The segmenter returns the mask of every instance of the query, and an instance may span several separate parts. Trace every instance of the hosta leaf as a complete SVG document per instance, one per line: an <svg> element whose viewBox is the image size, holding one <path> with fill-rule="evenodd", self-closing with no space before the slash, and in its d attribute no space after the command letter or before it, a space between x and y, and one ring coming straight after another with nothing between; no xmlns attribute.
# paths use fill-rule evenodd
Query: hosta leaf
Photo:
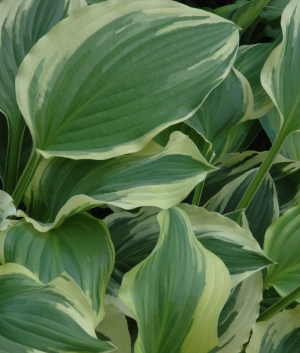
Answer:
<svg viewBox="0 0 300 353"><path fill-rule="evenodd" d="M231 286L233 287L243 280L259 270L273 263L262 250L257 242L249 231L240 227L233 221L215 212L208 212L206 209L184 204L178 206L185 211L191 221L192 227L196 237L205 248L213 252L224 262L230 273L231 277Z"/></svg>
<svg viewBox="0 0 300 353"><path fill-rule="evenodd" d="M6 218L10 216L16 215L16 209L13 203L13 200L10 195L5 192L1 190L0 191L0 231L1 231L5 230L8 226L10 222Z"/></svg>
<svg viewBox="0 0 300 353"><path fill-rule="evenodd" d="M87 0L87 3L90 4L100 3L101 2L106 1L108 0Z"/></svg>
<svg viewBox="0 0 300 353"><path fill-rule="evenodd" d="M227 267L231 275L232 287L255 272L272 263L265 255L249 231L242 229L233 221L216 213L209 212L204 209L184 204L178 206L185 211L191 222L193 231L197 239L204 246L221 258ZM121 282L119 275L127 272L133 267L137 265L149 255L156 245L159 234L159 227L156 217L159 210L155 208L145 207L136 214L124 212L110 215L105 220L110 231L116 254L116 260L113 274L117 281Z"/></svg>
<svg viewBox="0 0 300 353"><path fill-rule="evenodd" d="M300 251L299 246L300 224L300 206L298 205L289 210L276 222L269 227L266 234L266 238L264 246L264 250L269 257L277 264L268 268L268 273L264 281L264 286L267 287L273 286L281 296L287 295L299 285L300 277L300 266L299 261Z"/></svg>
<svg viewBox="0 0 300 353"><path fill-rule="evenodd" d="M230 287L230 279L228 271L220 259L203 247L195 238L188 218L183 211L177 208L161 211L158 217L161 231L157 245L149 257L138 265L125 275L120 292L120 297L133 312L138 324L139 332L135 347L135 353L146 352L156 353L173 352L197 353L201 352L206 353L217 344L217 323L220 312L228 296Z"/></svg>
<svg viewBox="0 0 300 353"><path fill-rule="evenodd" d="M300 162L296 161L292 161L282 158L281 157L282 161L273 165L270 171L272 177L276 187L280 209L280 213L282 214L289 209L294 206L298 205L300 202Z"/></svg>
<svg viewBox="0 0 300 353"><path fill-rule="evenodd" d="M260 18L261 17L270 21L271 21L281 16L284 9L288 4L291 1L289 0L270 0L263 10L260 14Z"/></svg>
<svg viewBox="0 0 300 353"><path fill-rule="evenodd" d="M282 132L284 139L290 133L300 129L299 117L300 111L300 102L299 98L300 92L300 88L298 83L300 78L299 62L300 52L300 34L299 30L300 14L300 4L298 0L291 0L283 12L281 22L283 33L283 40L279 46L274 49L265 64L261 74L261 81L264 88L271 98L278 109L280 116Z"/></svg>
<svg viewBox="0 0 300 353"><path fill-rule="evenodd" d="M241 147L244 151L251 143L256 132L255 121L251 120L248 120L244 122L236 125L228 129L222 131L214 140L214 148L215 156L212 163L214 164L218 162L225 154L229 154L237 152ZM243 145L246 147L243 149Z"/></svg>
<svg viewBox="0 0 300 353"><path fill-rule="evenodd" d="M44 157L61 156L76 159L106 159L140 150L158 133L167 127L190 117L198 108L208 93L226 77L236 54L238 39L238 29L234 24L210 13L188 7L173 1L123 0L113 0L86 7L68 18L50 31L34 48L24 61L19 71L16 82L18 103L36 143L36 147Z"/></svg>
<svg viewBox="0 0 300 353"><path fill-rule="evenodd" d="M202 193L201 200L201 204L204 204L216 194L225 186L232 181L241 176L245 173L259 167L266 157L268 152L245 151L244 153L238 153L226 155L217 163L214 165L219 168L219 169L209 174L205 181L205 186ZM273 162L273 166L280 163L291 162L279 154L278 154ZM270 173L273 174L273 167L270 169Z"/></svg>
<svg viewBox="0 0 300 353"><path fill-rule="evenodd" d="M75 4L78 0L14 0L4 0L0 2L0 22L1 36L0 43L1 47L0 56L0 110L4 112L8 120L9 126L14 131L21 124L25 126L22 118L19 114L18 107L16 102L15 81L18 69L24 58L34 44L54 26L66 16L66 11L70 6L74 8Z"/></svg>
<svg viewBox="0 0 300 353"><path fill-rule="evenodd" d="M88 209L95 205L108 204L128 209L139 207L146 205L167 208L177 204L188 195L197 184L205 178L207 174L216 168L207 163L191 140L180 132L173 132L168 145L164 148L153 142L149 143L142 151L128 156L124 156L105 161L85 160L81 161L69 160L58 158L43 161L37 171L31 185L27 191L25 202L28 207L28 213L35 219L25 216L26 220L32 224L41 231L46 231L60 223L67 217L84 209ZM23 212L19 211L18 215L23 216Z"/></svg>
<svg viewBox="0 0 300 353"><path fill-rule="evenodd" d="M252 234L262 247L264 240L264 236L267 229L279 216L279 207L276 189L270 174L268 174L261 183L256 194L245 212L247 218L249 222L249 226ZM208 210L218 212L222 214L232 212L236 209L242 197L246 191L257 172L256 167L243 174L226 185L204 205Z"/></svg>
<svg viewBox="0 0 300 353"><path fill-rule="evenodd" d="M269 109L273 107L273 103L268 95L262 86L260 79L261 70L268 57L274 48L276 44L272 43L258 43L260 44L240 46L236 60L234 65L248 80L252 90L253 94L254 102L254 106L253 113L251 119L257 119L263 116L267 113Z"/></svg>
<svg viewBox="0 0 300 353"><path fill-rule="evenodd" d="M103 222L87 214L79 214L67 219L61 226L45 233L40 233L30 224L23 220L8 229L7 232L2 234L0 238L0 260L2 264L12 262L17 263L27 268L31 271L45 284L53 280L63 272L67 272L83 290L93 310L95 325L104 317L104 298L106 285L108 281L113 267L114 259L114 250L110 239L108 230Z"/></svg>
<svg viewBox="0 0 300 353"><path fill-rule="evenodd" d="M229 20L233 17L232 16L237 9L245 3L248 1L246 0L243 0L239 1L234 4L227 5L219 7L215 9L214 10L215 13L220 16Z"/></svg>
<svg viewBox="0 0 300 353"><path fill-rule="evenodd" d="M98 332L110 338L112 343L118 348L117 353L131 353L131 340L126 318L124 314L113 304L109 300L105 299L105 317L96 328L96 332Z"/></svg>
<svg viewBox="0 0 300 353"><path fill-rule="evenodd" d="M243 153L238 153L226 155L217 163L215 164L219 169L214 171L213 173L206 178L204 188L202 192L201 199L201 204L203 205L229 183L254 168L257 168L263 161L266 156L266 152L260 153L253 151L247 151Z"/></svg>
<svg viewBox="0 0 300 353"><path fill-rule="evenodd" d="M220 162L215 165L220 168L207 176L205 184L202 194L201 199L202 206L204 204L220 191L224 187L229 183L247 172L259 167L263 160L265 159L267 152L261 152L247 151L241 154L237 153L224 156ZM280 155L277 155L269 172L274 182L281 214L291 207L297 205L300 201L300 173L299 175L300 163L297 161L292 161L287 159Z"/></svg>
<svg viewBox="0 0 300 353"><path fill-rule="evenodd" d="M160 210L158 208L150 207L144 207L136 214L125 212L115 213L105 218L105 222L109 229L116 253L115 258L115 270L117 270L124 274L140 263L142 261L153 251L157 243L160 229L157 220L157 216Z"/></svg>
<svg viewBox="0 0 300 353"><path fill-rule="evenodd" d="M7 149L8 137L8 129L6 119L4 115L0 112L0 179L2 182L2 184L4 179L4 175L6 160Z"/></svg>
<svg viewBox="0 0 300 353"><path fill-rule="evenodd" d="M229 129L238 123L242 122L250 118L253 108L253 95L249 83L242 74L235 69L232 69L224 81L211 92L200 108L191 118L187 120L187 124L189 125L207 140L211 142L214 149L214 141L218 138L219 134L225 130Z"/></svg>
<svg viewBox="0 0 300 353"><path fill-rule="evenodd" d="M295 308L290 310L285 310L276 314L276 315L267 321L263 322L258 322L254 328L253 333L245 353L295 353L299 353L300 341L300 305Z"/></svg>
<svg viewBox="0 0 300 353"><path fill-rule="evenodd" d="M265 131L273 144L280 129L280 116L276 107L275 107L269 111L267 115L260 120L263 127ZM300 139L300 131L295 131L297 132L292 133L287 137L282 146L280 150L280 153L287 158L292 160L296 160L300 161L300 153L299 149Z"/></svg>
<svg viewBox="0 0 300 353"><path fill-rule="evenodd" d="M7 264L0 267L0 342L1 352L8 353L46 352L53 353L68 352L72 353L79 352L108 352L116 349L111 343L97 340L95 334L91 310L82 292L69 275L63 274L52 282L46 285L42 284L28 269L16 264Z"/></svg>
<svg viewBox="0 0 300 353"><path fill-rule="evenodd" d="M185 122L183 122L176 124L172 125L165 129L153 138L153 141L157 142L160 145L164 147L166 146L169 140L172 133L172 132L179 131L186 135L194 142L201 154L207 158L207 154L211 149L211 143L201 136L197 131L192 128ZM207 160L210 162L209 158Z"/></svg>
<svg viewBox="0 0 300 353"><path fill-rule="evenodd" d="M210 353L236 353L241 352L244 343L248 341L251 330L255 324L259 313L260 302L262 299L262 275L260 271L246 279L235 287L232 291L220 315L218 329L219 342L217 347L210 351Z"/></svg>
<svg viewBox="0 0 300 353"><path fill-rule="evenodd" d="M113 277L111 277L107 285L106 290L106 299L116 307L127 316L133 318L134 318L133 314L127 306L123 303L119 297L119 293L120 285Z"/></svg>
<svg viewBox="0 0 300 353"><path fill-rule="evenodd" d="M25 122L19 110L16 100L15 81L18 69L23 60L34 44L54 26L70 13L85 5L82 0L4 0L0 2L0 109L6 116L9 128L9 147L8 166L6 172L5 182L8 184L7 188L11 193L15 185L18 169L18 162L20 145L25 126Z"/></svg>
<svg viewBox="0 0 300 353"><path fill-rule="evenodd" d="M231 19L234 22L239 26L245 31L252 23L257 17L265 6L267 5L270 0L253 0L247 2L240 7L239 8L233 15Z"/></svg>

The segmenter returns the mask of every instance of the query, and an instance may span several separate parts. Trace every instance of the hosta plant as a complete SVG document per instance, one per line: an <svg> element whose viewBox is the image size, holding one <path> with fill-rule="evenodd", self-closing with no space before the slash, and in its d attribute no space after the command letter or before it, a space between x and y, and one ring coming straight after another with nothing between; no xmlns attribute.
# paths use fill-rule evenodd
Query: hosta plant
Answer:
<svg viewBox="0 0 300 353"><path fill-rule="evenodd" d="M300 5L297 0L188 1L184 4L169 0L111 0L105 1L61 0L0 0L0 180L0 353L44 352L197 353L264 353L299 352L300 317L298 304L300 271L300 156L299 152L300 76ZM257 152L248 148L262 126L273 144L269 152Z"/></svg>

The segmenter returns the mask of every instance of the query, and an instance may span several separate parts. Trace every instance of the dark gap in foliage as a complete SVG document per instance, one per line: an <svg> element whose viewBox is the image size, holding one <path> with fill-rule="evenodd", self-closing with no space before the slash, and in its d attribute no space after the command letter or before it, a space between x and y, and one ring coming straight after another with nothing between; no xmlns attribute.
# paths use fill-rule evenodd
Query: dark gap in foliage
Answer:
<svg viewBox="0 0 300 353"><path fill-rule="evenodd" d="M260 152L270 150L271 146L272 146L271 142L269 138L263 129L259 132L259 133L255 139L247 149L248 150L252 150Z"/></svg>
<svg viewBox="0 0 300 353"><path fill-rule="evenodd" d="M91 215L99 219L103 219L109 215L113 213L113 211L109 208L105 208L97 207L90 210Z"/></svg>
<svg viewBox="0 0 300 353"><path fill-rule="evenodd" d="M134 346L138 333L138 328L137 324L135 320L127 316L126 316L128 327L129 333L130 331L131 343L132 351L133 353Z"/></svg>

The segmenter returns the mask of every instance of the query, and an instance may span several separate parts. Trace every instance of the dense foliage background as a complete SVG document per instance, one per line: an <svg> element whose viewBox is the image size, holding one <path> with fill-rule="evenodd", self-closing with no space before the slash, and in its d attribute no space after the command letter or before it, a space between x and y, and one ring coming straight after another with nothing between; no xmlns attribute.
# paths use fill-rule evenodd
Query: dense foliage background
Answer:
<svg viewBox="0 0 300 353"><path fill-rule="evenodd" d="M300 6L297 0L188 0L177 2L169 0L109 0L105 1L65 0L0 0L0 349L0 353L53 352L188 353L299 353L300 205L299 115L300 111Z"/></svg>

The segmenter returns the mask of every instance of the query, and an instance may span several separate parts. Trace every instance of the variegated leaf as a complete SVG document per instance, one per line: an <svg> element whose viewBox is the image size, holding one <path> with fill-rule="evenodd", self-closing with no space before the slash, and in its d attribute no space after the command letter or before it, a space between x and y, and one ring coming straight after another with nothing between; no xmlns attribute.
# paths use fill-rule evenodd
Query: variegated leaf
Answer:
<svg viewBox="0 0 300 353"><path fill-rule="evenodd" d="M298 83L300 76L299 64L300 50L300 34L299 30L300 16L300 4L298 0L291 0L283 12L281 22L283 34L283 39L280 45L275 48L264 65L261 75L261 81L263 86L278 109L280 116L280 122L281 138L282 142L291 133L300 129L299 117L300 111L300 87Z"/></svg>
<svg viewBox="0 0 300 353"><path fill-rule="evenodd" d="M230 288L230 279L228 271L222 261L212 253L208 251L196 240L189 220L183 211L177 208L161 211L158 217L161 230L157 245L149 257L135 267L125 275L120 292L120 297L134 314L138 324L139 332L135 346L135 353L148 352L154 353L181 352L190 353L209 352L217 343L217 323L220 312L228 296Z"/></svg>
<svg viewBox="0 0 300 353"><path fill-rule="evenodd" d="M25 216L26 220L34 225L39 231L46 231L59 224L67 217L82 210L90 208L95 205L108 204L128 209L149 205L164 208L172 207L184 199L198 183L205 179L207 174L216 168L207 163L191 140L180 132L174 132L171 136L168 145L164 148L153 142L149 143L142 151L128 156L124 156L104 161L82 160L67 160L63 158L57 158L43 161L39 167L25 197L29 217L21 211L17 212L19 216Z"/></svg>
<svg viewBox="0 0 300 353"><path fill-rule="evenodd" d="M256 121L252 120L248 120L244 122L236 125L227 130L224 130L215 138L214 143L214 147L215 155L211 163L215 164L218 163L225 154L229 154L237 152L239 150L243 151L250 145L253 140L253 135L255 138L257 129L256 126Z"/></svg>
<svg viewBox="0 0 300 353"><path fill-rule="evenodd" d="M111 302L109 301L109 297L106 296L105 301L105 317L96 328L96 332L103 334L111 339L112 344L113 344L118 348L117 353L131 353L131 339L126 318L124 314Z"/></svg>
<svg viewBox="0 0 300 353"><path fill-rule="evenodd" d="M278 200L280 208L280 214L284 213L289 209L299 204L300 202L300 161L292 161L282 158L281 157L281 161L273 165L270 171L270 173L274 181L278 197Z"/></svg>
<svg viewBox="0 0 300 353"><path fill-rule="evenodd" d="M300 305L295 308L290 310L285 310L276 314L276 315L267 321L263 322L258 322L254 328L249 344L246 350L246 353L297 353L299 352L300 340Z"/></svg>
<svg viewBox="0 0 300 353"><path fill-rule="evenodd" d="M246 78L239 72L235 69L232 69L224 81L211 92L200 108L186 123L189 125L208 141L212 143L215 152L214 142L219 138L220 133L225 133L228 135L230 128L237 124L248 120L251 116L253 109L253 95L249 84Z"/></svg>
<svg viewBox="0 0 300 353"><path fill-rule="evenodd" d="M16 100L15 81L18 69L23 60L34 44L54 26L70 13L85 5L82 0L4 0L0 2L0 99L0 109L6 116L9 128L9 153L7 164L5 187L9 192L13 192L16 180L12 180L18 176L18 161L22 138L25 126L25 122L19 110Z"/></svg>
<svg viewBox="0 0 300 353"><path fill-rule="evenodd" d="M247 172L259 167L262 162L266 157L267 152L261 152L247 151L242 154L238 153L224 156L220 162L215 165L220 168L207 176L205 184L202 194L201 199L202 206L204 204L220 191L224 187L229 183ZM292 207L298 204L300 200L300 180L299 176L300 162L289 160L280 155L277 155L269 172L274 182L281 214L291 207Z"/></svg>
<svg viewBox="0 0 300 353"><path fill-rule="evenodd" d="M114 251L107 228L103 222L87 214L79 214L67 219L61 226L45 233L40 233L29 223L27 223L24 219L0 234L0 260L2 264L12 262L17 263L27 268L31 271L45 284L53 280L63 272L67 272L83 290L93 311L95 326L104 316L104 298L106 286L113 268L114 260Z"/></svg>
<svg viewBox="0 0 300 353"><path fill-rule="evenodd" d="M261 246L263 246L265 233L267 229L279 216L279 207L276 189L270 174L267 174L259 187L258 191L255 195L249 206L245 212L247 218L249 222L250 231ZM226 185L204 205L208 210L218 212L222 214L231 212L235 210L254 177L257 172L256 167L243 174Z"/></svg>
<svg viewBox="0 0 300 353"><path fill-rule="evenodd" d="M266 114L273 106L274 104L262 86L260 80L260 76L263 66L276 44L272 43L258 43L260 44L240 46L236 60L234 65L248 80L252 90L253 94L254 102L254 106L253 113L251 118L256 119L260 118Z"/></svg>
<svg viewBox="0 0 300 353"><path fill-rule="evenodd" d="M81 290L67 274L63 274L50 283L45 285L40 282L28 269L16 264L7 264L0 267L0 346L1 353L22 353L37 352L42 353L79 352L94 353L114 351L115 347L109 342L97 340L94 329L92 311Z"/></svg>
<svg viewBox="0 0 300 353"><path fill-rule="evenodd" d="M16 215L16 209L13 203L13 200L10 195L5 192L1 190L0 191L0 232L6 229L10 223L11 222L7 219L9 216L13 216Z"/></svg>
<svg viewBox="0 0 300 353"><path fill-rule="evenodd" d="M270 226L266 234L266 238L264 246L265 253L277 264L268 268L268 273L264 281L264 287L268 288L272 285L281 296L286 296L299 285L300 277L300 266L299 261L300 251L299 246L300 224L300 206L299 205L290 209L276 222Z"/></svg>
<svg viewBox="0 0 300 353"><path fill-rule="evenodd" d="M8 139L8 128L6 119L4 114L0 111L0 179L3 185L6 160L7 149Z"/></svg>
<svg viewBox="0 0 300 353"><path fill-rule="evenodd" d="M109 0L80 10L51 30L33 49L24 61L19 71L16 82L18 102L22 113L30 129L38 150L44 157L61 156L76 159L106 159L140 150L158 133L167 127L190 117L199 107L209 92L226 77L235 58L238 41L238 29L234 24L213 14L185 6L174 1L122 0Z"/></svg>
<svg viewBox="0 0 300 353"><path fill-rule="evenodd" d="M269 111L267 115L260 120L262 125L264 129L273 144L275 142L277 135L280 129L280 116L276 107L275 107ZM294 160L300 161L300 153L299 149L300 139L300 131L295 131L288 136L284 142L280 150L281 155L282 155L289 159Z"/></svg>
<svg viewBox="0 0 300 353"><path fill-rule="evenodd" d="M169 140L172 133L172 132L179 131L188 136L195 144L202 155L206 157L207 161L210 162L210 160L208 157L208 152L210 152L212 147L211 143L204 138L195 130L191 127L185 122L180 123L176 124L170 126L162 131L152 139L160 145L164 147L166 146Z"/></svg>
<svg viewBox="0 0 300 353"><path fill-rule="evenodd" d="M248 277L252 274L273 263L262 250L257 242L248 229L243 229L233 221L215 212L208 212L206 209L185 204L178 205L188 216L190 220L196 237L206 249L210 250L220 258L221 258L229 270L231 277L231 286L233 287Z"/></svg>
<svg viewBox="0 0 300 353"><path fill-rule="evenodd" d="M223 260L231 275L232 286L234 286L255 272L272 263L263 252L249 231L241 228L233 221L219 214L206 211L205 209L185 204L181 204L177 206L184 210L191 222L193 231L198 241ZM116 254L116 260L113 274L117 281L121 282L123 275L141 262L149 255L156 245L159 233L159 226L156 220L156 217L159 210L155 208L145 207L140 210L137 214L133 214L125 212L113 214L107 217L105 221L110 231Z"/></svg>
<svg viewBox="0 0 300 353"><path fill-rule="evenodd" d="M232 291L220 315L218 327L218 333L219 339L218 346L208 353L237 353L241 352L244 343L246 343L249 339L251 329L255 326L256 320L259 314L260 302L262 299L262 275L260 271L246 279L235 287Z"/></svg>
<svg viewBox="0 0 300 353"><path fill-rule="evenodd" d="M202 192L201 199L201 205L203 205L215 195L224 187L229 183L241 176L245 173L251 170L260 166L266 156L266 152L261 153L253 151L247 151L243 153L238 153L226 155L216 164L217 169L206 178L204 188Z"/></svg>

